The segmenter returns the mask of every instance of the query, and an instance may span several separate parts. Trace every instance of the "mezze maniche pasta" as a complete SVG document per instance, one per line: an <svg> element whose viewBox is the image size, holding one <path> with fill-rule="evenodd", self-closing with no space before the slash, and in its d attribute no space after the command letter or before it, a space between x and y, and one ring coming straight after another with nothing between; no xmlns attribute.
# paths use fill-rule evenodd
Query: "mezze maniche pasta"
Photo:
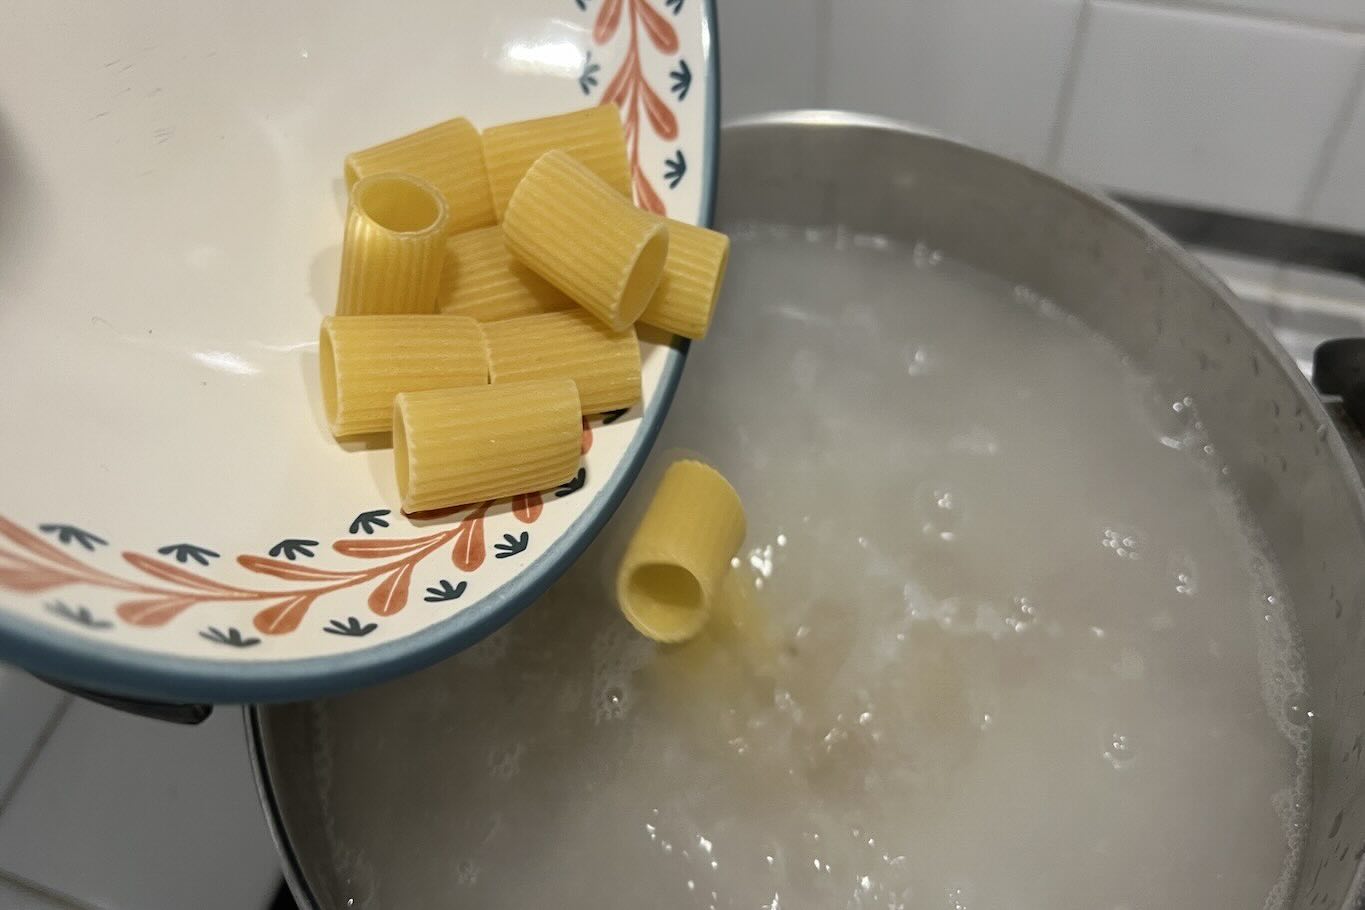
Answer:
<svg viewBox="0 0 1365 910"><path fill-rule="evenodd" d="M582 310L573 310L524 317L483 325L489 365L489 381L496 384L534 379L566 378L573 380L578 390L583 414L595 414L628 407L638 402L641 396L641 363L638 339L633 327L616 333Z"/></svg>
<svg viewBox="0 0 1365 910"><path fill-rule="evenodd" d="M446 242L446 256L438 294L438 307L442 312L469 316L483 323L573 308L577 305L566 295L517 260L508 249L501 226L493 226L451 236Z"/></svg>
<svg viewBox="0 0 1365 910"><path fill-rule="evenodd" d="M409 174L385 173L362 178L351 189L342 251L341 268L336 314L342 316L369 314L433 313L444 258L448 208L445 199L429 182Z"/></svg>

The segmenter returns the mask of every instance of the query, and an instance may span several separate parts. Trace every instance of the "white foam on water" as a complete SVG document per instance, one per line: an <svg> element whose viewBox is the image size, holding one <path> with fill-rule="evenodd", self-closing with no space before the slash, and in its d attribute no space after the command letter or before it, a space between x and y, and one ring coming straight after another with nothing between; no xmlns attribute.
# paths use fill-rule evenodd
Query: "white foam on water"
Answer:
<svg viewBox="0 0 1365 910"><path fill-rule="evenodd" d="M327 702L312 730L327 786L337 888L359 906L758 908L1138 908L1281 907L1292 892L1307 807L1309 702L1292 616L1252 518L1230 485L1189 390L1165 390L1045 297L972 271L933 249L845 231L747 225L736 231L727 290L711 337L693 348L682 387L656 451L695 450L716 463L742 494L750 522L721 616L696 643L662 648L639 639L605 598L603 555L619 551L621 530L613 527L541 601L488 643L414 678Z"/></svg>

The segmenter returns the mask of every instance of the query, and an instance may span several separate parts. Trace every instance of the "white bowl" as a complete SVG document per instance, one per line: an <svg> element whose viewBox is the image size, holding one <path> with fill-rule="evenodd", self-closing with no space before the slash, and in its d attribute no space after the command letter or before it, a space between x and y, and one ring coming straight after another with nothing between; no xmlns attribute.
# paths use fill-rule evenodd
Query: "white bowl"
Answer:
<svg viewBox="0 0 1365 910"><path fill-rule="evenodd" d="M582 108L616 89L628 127L638 195L684 221L709 221L717 130L715 15L709 0L527 0L487 3L308 0L296 3L52 3L30 4L0 35L7 76L0 85L0 422L0 657L78 685L145 697L220 701L304 698L410 671L480 639L525 605L573 561L624 495L659 427L682 366L685 346L645 345L643 405L584 428L591 442L577 486L415 521L399 512L390 451L333 443L323 421L317 372L317 323L334 306L344 199L343 154L456 114L482 125Z"/></svg>

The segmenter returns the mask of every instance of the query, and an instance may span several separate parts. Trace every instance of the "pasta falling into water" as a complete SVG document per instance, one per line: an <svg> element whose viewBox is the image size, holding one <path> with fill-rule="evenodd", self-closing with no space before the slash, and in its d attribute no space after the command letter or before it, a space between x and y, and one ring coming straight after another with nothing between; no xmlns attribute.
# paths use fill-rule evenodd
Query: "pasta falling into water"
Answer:
<svg viewBox="0 0 1365 910"><path fill-rule="evenodd" d="M484 152L493 205L497 218L502 219L516 187L535 161L548 151L561 150L576 159L625 199L631 199L630 168L619 110L613 103L559 115L508 123L488 128L483 134Z"/></svg>
<svg viewBox="0 0 1365 910"><path fill-rule="evenodd" d="M567 378L576 382L583 414L594 414L628 407L639 401L641 393L641 363L638 339L633 328L616 333L582 310L576 310L524 317L490 324L483 327L487 348L490 381L495 384L534 379Z"/></svg>
<svg viewBox="0 0 1365 910"><path fill-rule="evenodd" d="M393 414L393 439L397 483L404 512L426 511L546 489L565 483L577 473L581 447L581 413L577 389L570 379L403 393L396 397Z"/></svg>
<svg viewBox="0 0 1365 910"><path fill-rule="evenodd" d="M319 358L325 413L333 435L339 437L391 431L394 397L401 392L484 385L488 382L487 354L479 325L471 319L449 315L381 316L328 317L323 321L319 342Z"/></svg>
<svg viewBox="0 0 1365 910"><path fill-rule="evenodd" d="M407 173L427 180L445 197L449 212L448 232L457 233L496 223L484 160L483 143L478 130L465 118L454 118L396 139L347 155L344 165L344 174L348 188L367 176L386 173Z"/></svg>
<svg viewBox="0 0 1365 910"><path fill-rule="evenodd" d="M665 221L632 205L583 165L558 150L541 155L519 184L508 206L503 226L509 248L517 258L611 328L620 331L634 323L658 287L668 250L668 232Z"/></svg>
<svg viewBox="0 0 1365 910"><path fill-rule="evenodd" d="M517 260L508 249L501 226L493 226L452 236L446 241L446 256L438 294L438 307L442 312L468 316L484 323L574 308L576 304L566 295Z"/></svg>
<svg viewBox="0 0 1365 910"><path fill-rule="evenodd" d="M352 186L342 250L341 269L336 314L344 316L368 314L432 314L444 258L448 208L444 198L430 183L415 176L391 173L365 177Z"/></svg>
<svg viewBox="0 0 1365 910"><path fill-rule="evenodd" d="M627 548L617 574L616 593L619 606L628 621L644 636L663 642L680 642L695 636L706 623L734 556L742 543L747 528L743 508L737 492L717 470L698 461L683 460L669 466Z"/></svg>

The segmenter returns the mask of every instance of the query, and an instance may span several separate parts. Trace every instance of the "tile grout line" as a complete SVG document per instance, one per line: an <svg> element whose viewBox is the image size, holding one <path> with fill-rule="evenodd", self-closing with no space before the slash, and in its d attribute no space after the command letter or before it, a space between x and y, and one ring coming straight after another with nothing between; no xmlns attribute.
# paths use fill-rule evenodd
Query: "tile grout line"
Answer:
<svg viewBox="0 0 1365 910"><path fill-rule="evenodd" d="M5 811L27 776L37 762L40 755L74 700L74 696L63 693L62 699L47 720L35 741L24 758L9 787L0 794L0 815Z"/></svg>
<svg viewBox="0 0 1365 910"><path fill-rule="evenodd" d="M1105 0L1110 3L1121 6L1154 8L1180 12L1195 12L1252 22L1358 35L1365 34L1365 23L1353 23L1328 19L1308 18L1299 19L1292 16L1244 8L1214 0Z"/></svg>
<svg viewBox="0 0 1365 910"><path fill-rule="evenodd" d="M1045 170L1055 173L1058 169L1062 147L1071 116L1076 89L1079 79L1079 70L1087 41L1092 8L1091 0L1083 0L1077 16L1066 69L1058 92L1057 105L1042 164Z"/></svg>
<svg viewBox="0 0 1365 910"><path fill-rule="evenodd" d="M0 882L9 884L19 889L42 897L54 904L72 910L100 910L95 906L79 901L64 894L28 880L0 870Z"/></svg>

